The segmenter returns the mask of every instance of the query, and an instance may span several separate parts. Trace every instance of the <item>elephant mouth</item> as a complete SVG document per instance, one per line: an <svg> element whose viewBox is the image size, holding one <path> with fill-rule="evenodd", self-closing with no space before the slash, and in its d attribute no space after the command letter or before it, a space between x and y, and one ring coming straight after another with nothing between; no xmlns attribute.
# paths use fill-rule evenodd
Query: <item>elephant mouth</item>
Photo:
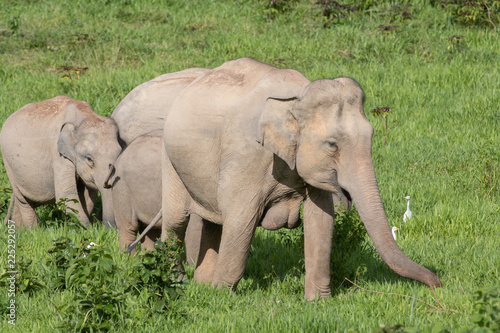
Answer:
<svg viewBox="0 0 500 333"><path fill-rule="evenodd" d="M349 202L352 202L352 200L351 196L349 192L343 188L341 188L342 194L346 197Z"/></svg>
<svg viewBox="0 0 500 333"><path fill-rule="evenodd" d="M352 199L350 194L348 191L341 187L341 201L344 206L345 211L350 211L352 203Z"/></svg>

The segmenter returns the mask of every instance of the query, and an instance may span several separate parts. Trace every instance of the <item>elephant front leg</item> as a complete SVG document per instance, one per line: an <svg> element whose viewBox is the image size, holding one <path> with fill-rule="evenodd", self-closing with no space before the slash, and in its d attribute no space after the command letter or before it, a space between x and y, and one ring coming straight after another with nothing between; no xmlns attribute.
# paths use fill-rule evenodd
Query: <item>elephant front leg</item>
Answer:
<svg viewBox="0 0 500 333"><path fill-rule="evenodd" d="M233 290L236 290L237 285L242 278L250 251L251 242L255 233L257 222L260 217L255 213L257 209L253 210L251 205L243 212L238 212L227 217L224 221L222 229L222 234L217 261L211 286L219 288L226 286Z"/></svg>
<svg viewBox="0 0 500 333"><path fill-rule="evenodd" d="M62 159L54 162L54 177L55 199L57 203L61 198L76 199L78 202L70 201L66 202L67 207L69 208L66 212L70 210L77 210L79 220L87 227L90 225L89 217L85 212L85 210L82 204L77 185L76 172L73 164L69 161L65 159Z"/></svg>
<svg viewBox="0 0 500 333"><path fill-rule="evenodd" d="M304 203L303 213L304 215L304 230L305 272L305 298L311 300L320 297L329 297L331 293L330 286L330 263L334 225L334 212L331 194L327 192L310 187L307 187L307 197Z"/></svg>

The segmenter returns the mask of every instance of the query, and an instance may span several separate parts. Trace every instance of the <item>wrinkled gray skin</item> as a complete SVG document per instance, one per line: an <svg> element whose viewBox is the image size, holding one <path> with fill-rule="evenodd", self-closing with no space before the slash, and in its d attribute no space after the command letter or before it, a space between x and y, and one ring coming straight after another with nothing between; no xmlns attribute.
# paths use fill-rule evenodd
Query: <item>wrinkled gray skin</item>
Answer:
<svg viewBox="0 0 500 333"><path fill-rule="evenodd" d="M165 74L155 78L136 87L123 99L115 109L110 117L115 120L119 128L120 137L123 141L124 145L128 145L137 137L156 130L163 130L165 120L172 103L182 90L186 87L200 75L209 70L202 68L193 68L178 72Z"/></svg>
<svg viewBox="0 0 500 333"><path fill-rule="evenodd" d="M330 296L330 261L334 223L334 207L331 193L338 193L340 188L349 194L380 256L397 274L423 282L432 288L442 285L437 276L409 259L403 254L392 237L379 192L372 161L371 148L373 129L363 112L364 94L357 82L349 78L328 79L311 82L297 71L274 68L250 59L245 58L228 62L202 75L182 92L172 105L163 133L164 147L162 154L162 206L163 220L162 239L168 238L167 227L182 241L190 214L196 214L213 223L204 222L199 257L194 279L201 282L209 282L215 287L229 286L235 289L243 274L255 230L264 212L283 205L289 209L288 217L296 217L303 201L305 264L305 297L309 299ZM286 214L277 214L281 221Z"/></svg>
<svg viewBox="0 0 500 333"><path fill-rule="evenodd" d="M28 227L37 225L38 221L35 212L37 206L58 201L62 198L77 199L78 203L68 202L69 207L77 210L81 221L87 226L90 222L89 218L94 206L98 191L101 193L103 208L103 223L107 226L114 226L111 192L103 187L110 163L114 163L121 151L118 139L118 128L114 120L95 114L88 103L74 100L65 96L58 96L51 99L36 103L29 104L14 113L5 121L0 136L0 145L4 163L13 191L12 199L15 204L11 218L18 227Z"/></svg>

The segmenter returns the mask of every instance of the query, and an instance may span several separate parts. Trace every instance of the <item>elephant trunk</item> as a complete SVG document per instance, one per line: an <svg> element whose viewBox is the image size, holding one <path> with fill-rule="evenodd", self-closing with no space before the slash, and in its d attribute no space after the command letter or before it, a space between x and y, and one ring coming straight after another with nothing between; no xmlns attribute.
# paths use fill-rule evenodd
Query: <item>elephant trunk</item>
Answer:
<svg viewBox="0 0 500 333"><path fill-rule="evenodd" d="M114 175L116 170L115 169L114 165L110 164L109 165L109 171L106 177L105 176L104 187L105 189L109 189L112 188L112 178Z"/></svg>
<svg viewBox="0 0 500 333"><path fill-rule="evenodd" d="M353 186L346 188L349 192L353 200L355 206L372 241L377 251L386 264L395 272L402 276L416 280L426 284L432 288L441 286L441 282L438 277L427 269L417 264L411 260L400 250L393 237L390 228L382 203L372 162L357 167L359 171L353 182Z"/></svg>
<svg viewBox="0 0 500 333"><path fill-rule="evenodd" d="M108 228L115 228L116 224L114 214L114 209L113 204L112 193L110 189L104 189L100 191L102 200L102 212L103 210L102 223Z"/></svg>

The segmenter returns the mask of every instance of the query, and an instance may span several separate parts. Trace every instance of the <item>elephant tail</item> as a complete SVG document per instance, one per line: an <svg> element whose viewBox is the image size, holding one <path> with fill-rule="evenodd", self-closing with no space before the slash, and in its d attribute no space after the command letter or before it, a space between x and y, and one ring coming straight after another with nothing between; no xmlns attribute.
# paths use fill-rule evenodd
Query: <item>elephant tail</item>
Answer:
<svg viewBox="0 0 500 333"><path fill-rule="evenodd" d="M138 237L136 240L127 247L126 253L130 253L134 250L137 245L144 237L149 231L149 230L155 226L162 217L162 211L160 210L153 220Z"/></svg>
<svg viewBox="0 0 500 333"><path fill-rule="evenodd" d="M104 188L108 189L112 188L113 184L112 182L110 185L110 182L115 173L115 167L111 164L109 164L109 172L105 179L104 184Z"/></svg>

